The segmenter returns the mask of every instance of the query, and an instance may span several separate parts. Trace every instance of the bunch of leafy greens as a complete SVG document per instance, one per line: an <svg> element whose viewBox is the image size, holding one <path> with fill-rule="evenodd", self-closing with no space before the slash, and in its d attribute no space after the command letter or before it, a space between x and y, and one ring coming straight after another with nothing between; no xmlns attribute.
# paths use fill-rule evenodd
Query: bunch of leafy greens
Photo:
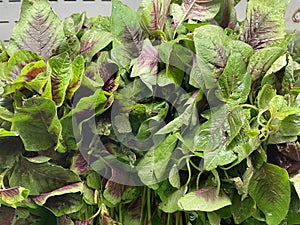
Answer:
<svg viewBox="0 0 300 225"><path fill-rule="evenodd" d="M23 0L20 19L14 29L8 46L0 45L0 225L54 224L63 225L115 224L134 225L168 225L269 224L300 224L300 97L300 66L288 48L294 34L285 35L284 14L289 0L249 0L246 20L241 23L236 22L235 6L236 0L143 0L136 12L117 0L113 0L111 17L99 16L87 19L85 13L72 15L61 22L46 0ZM138 185L129 184L130 176L129 171L116 168L106 162L109 157L137 170Z"/></svg>

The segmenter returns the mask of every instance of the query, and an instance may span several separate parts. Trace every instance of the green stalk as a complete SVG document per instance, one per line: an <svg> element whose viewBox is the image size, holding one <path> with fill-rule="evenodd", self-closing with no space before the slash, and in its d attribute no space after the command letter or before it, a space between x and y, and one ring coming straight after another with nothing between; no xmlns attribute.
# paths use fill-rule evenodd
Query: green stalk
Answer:
<svg viewBox="0 0 300 225"><path fill-rule="evenodd" d="M142 209L142 214L141 219L142 225L145 224L146 220L145 211L145 205L147 200L146 198L147 186L145 186L143 190L142 197L142 207L141 211Z"/></svg>
<svg viewBox="0 0 300 225"><path fill-rule="evenodd" d="M119 209L119 222L122 223L123 223L123 217L122 212L123 214L122 210L122 206L120 203L118 209L119 207L118 211Z"/></svg>
<svg viewBox="0 0 300 225"><path fill-rule="evenodd" d="M175 224L178 225L179 225L180 221L180 216L179 212L176 212L176 219L175 217L176 221Z"/></svg>
<svg viewBox="0 0 300 225"><path fill-rule="evenodd" d="M147 217L148 225L151 225L152 224L151 219L151 190L149 187L147 190Z"/></svg>
<svg viewBox="0 0 300 225"><path fill-rule="evenodd" d="M183 225L183 214L180 212L179 211L180 215L180 221L179 225Z"/></svg>
<svg viewBox="0 0 300 225"><path fill-rule="evenodd" d="M167 225L171 225L171 215L172 214L168 213L167 220Z"/></svg>

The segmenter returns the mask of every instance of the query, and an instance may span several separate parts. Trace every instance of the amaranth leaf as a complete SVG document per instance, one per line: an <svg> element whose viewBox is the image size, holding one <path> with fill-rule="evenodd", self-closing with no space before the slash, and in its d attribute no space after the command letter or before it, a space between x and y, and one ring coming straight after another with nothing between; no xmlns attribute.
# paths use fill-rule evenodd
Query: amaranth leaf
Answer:
<svg viewBox="0 0 300 225"><path fill-rule="evenodd" d="M45 0L22 0L21 15L19 21L14 28L7 50L10 55L19 50L29 50L37 53L43 57L47 60L54 54L65 39L63 29L63 25L58 16L51 9L49 1Z"/></svg>

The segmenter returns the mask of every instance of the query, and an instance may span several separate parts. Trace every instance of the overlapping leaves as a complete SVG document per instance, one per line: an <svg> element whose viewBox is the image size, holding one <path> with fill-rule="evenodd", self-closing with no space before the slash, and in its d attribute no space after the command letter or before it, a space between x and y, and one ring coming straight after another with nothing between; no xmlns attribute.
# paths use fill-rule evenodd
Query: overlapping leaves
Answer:
<svg viewBox="0 0 300 225"><path fill-rule="evenodd" d="M15 28L8 47L0 45L0 178L0 223L7 224L55 223L56 218L58 224L166 224L182 224L183 218L191 224L263 224L299 223L299 138L300 134L299 123L299 66L287 48L292 36L285 37L283 16L288 1L274 0L266 2L249 0L246 22L236 25L234 1L202 0L165 1L157 0L143 0L137 13L118 0L113 0L112 16L87 18L85 13L72 15L61 22L51 9L48 1L24 0L20 19ZM124 168L115 167L114 161L121 162ZM132 187L128 184L145 185L145 187ZM278 150L269 153L275 145Z"/></svg>

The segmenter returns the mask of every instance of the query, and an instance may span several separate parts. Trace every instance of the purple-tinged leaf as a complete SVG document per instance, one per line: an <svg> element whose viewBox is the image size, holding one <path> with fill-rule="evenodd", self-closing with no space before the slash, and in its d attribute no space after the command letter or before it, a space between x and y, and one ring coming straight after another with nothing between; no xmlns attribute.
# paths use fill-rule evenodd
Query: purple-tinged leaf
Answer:
<svg viewBox="0 0 300 225"><path fill-rule="evenodd" d="M228 46L231 40L229 38L221 27L213 25L205 25L207 26L202 26L196 29L194 37L197 59L197 73L192 73L190 83L196 87L200 87L204 83L199 81L203 80L205 84L206 88L211 89L217 87L217 79L223 71L227 63L228 56L230 50Z"/></svg>
<svg viewBox="0 0 300 225"><path fill-rule="evenodd" d="M135 35L137 31L141 31L141 29L138 18L137 13L119 0L112 0L112 4L111 23L111 31L114 36L118 41L119 43L123 43L126 42L126 39L132 40L133 39L134 40L136 35Z"/></svg>
<svg viewBox="0 0 300 225"><path fill-rule="evenodd" d="M164 26L169 12L170 6L171 1L169 0L168 1L162 0L152 0L154 1L143 0L140 4L137 13L140 18L142 26L151 34L155 31L158 30L164 30Z"/></svg>
<svg viewBox="0 0 300 225"><path fill-rule="evenodd" d="M182 5L185 15L185 19L196 19L202 21L206 20L211 19L218 13L219 9L219 5L213 4L206 4L212 2L212 0L183 0L183 4Z"/></svg>
<svg viewBox="0 0 300 225"><path fill-rule="evenodd" d="M55 190L48 193L44 193L37 196L33 197L34 202L39 205L43 205L46 203L47 199L51 197L56 196L72 193L76 193L78 192L82 193L83 191L83 184L84 183L80 182L78 183L77 183L65 186L61 188Z"/></svg>
<svg viewBox="0 0 300 225"><path fill-rule="evenodd" d="M6 81L10 81L11 82L15 80L21 73L22 69L28 64L32 62L36 62L44 59L35 53L25 50L22 51L19 51L13 54L10 58L5 69L5 76L7 76Z"/></svg>
<svg viewBox="0 0 300 225"><path fill-rule="evenodd" d="M16 187L14 187L6 189L0 189L0 200L5 203L15 208L17 203L21 202L27 198L29 194L29 190L25 188L18 186Z"/></svg>
<svg viewBox="0 0 300 225"><path fill-rule="evenodd" d="M142 210L143 206L142 205L142 201L141 197L138 197L138 198L131 202L126 208L126 212L124 216L124 224L129 225L139 225L141 224L142 216Z"/></svg>
<svg viewBox="0 0 300 225"><path fill-rule="evenodd" d="M123 185L124 181L126 181L128 175L122 171L117 169L112 169L111 173L111 177L108 181L105 188L103 195L104 196L106 200L108 200L111 204L116 205L121 202L122 198L122 197L125 192L129 187L130 186ZM120 182L121 179L126 179L122 182L123 181Z"/></svg>
<svg viewBox="0 0 300 225"><path fill-rule="evenodd" d="M79 88L84 74L85 64L83 56L80 55L76 57L72 63L71 68L72 66L72 74L71 79L67 88L66 98L70 100L73 96L76 91Z"/></svg>
<svg viewBox="0 0 300 225"><path fill-rule="evenodd" d="M47 60L54 54L65 39L63 29L63 25L59 18L52 10L50 6L49 1L31 0L22 0L21 15L19 20L14 28L7 50L10 56L11 55L19 50L29 50L35 52L43 57Z"/></svg>
<svg viewBox="0 0 300 225"><path fill-rule="evenodd" d="M103 90L111 93L115 91L118 88L119 84L119 76L115 74L118 72L118 68L115 64L102 62L100 65L100 67L99 72L101 77L104 82L104 84L102 88Z"/></svg>
<svg viewBox="0 0 300 225"><path fill-rule="evenodd" d="M220 195L217 195L217 189L218 188L210 186L212 187L205 187L193 192L191 192L180 198L178 202L178 206L183 210L188 211L194 211L194 210L198 211L211 212L222 208L226 206L231 205L231 203L230 199L225 193L221 192Z"/></svg>
<svg viewBox="0 0 300 225"><path fill-rule="evenodd" d="M111 218L105 205L103 203L100 207L101 209L100 213L101 219L99 220L103 223L100 224L105 225L118 225L118 223Z"/></svg>
<svg viewBox="0 0 300 225"><path fill-rule="evenodd" d="M3 206L1 206L0 209L0 224L3 225L9 225L13 224L14 217L15 213L15 209Z"/></svg>
<svg viewBox="0 0 300 225"><path fill-rule="evenodd" d="M102 79L105 84L109 79L113 78L116 73L118 72L118 68L115 64L103 62L102 63L101 61L100 66L99 72Z"/></svg>
<svg viewBox="0 0 300 225"><path fill-rule="evenodd" d="M62 53L62 54L55 56L50 59L49 58L48 64L47 73L49 73L51 77L51 81L52 99L56 104L57 107L61 106L63 103L65 99L66 93L71 77L71 72L72 68L69 56L67 53Z"/></svg>
<svg viewBox="0 0 300 225"><path fill-rule="evenodd" d="M41 60L40 61L34 62L28 64L23 68L21 72L21 76L23 76L25 82L28 82L32 80L37 77L40 73L42 73L46 72L46 65L45 61Z"/></svg>
<svg viewBox="0 0 300 225"><path fill-rule="evenodd" d="M64 215L58 218L57 219L57 225L74 225L74 224L70 217L66 215Z"/></svg>
<svg viewBox="0 0 300 225"><path fill-rule="evenodd" d="M67 185L75 183L80 181L80 177L70 170L64 168L60 166L53 165L48 162L44 163L32 163L25 159L20 159L16 164L14 169L9 179L9 185L12 187L17 186L21 186L30 190L30 195L39 195L46 192L50 192L63 187Z"/></svg>
<svg viewBox="0 0 300 225"><path fill-rule="evenodd" d="M132 70L131 77L144 76L142 75L152 76L156 76L158 72L158 68L159 56L158 51L152 44L148 38L144 42L143 48L141 52L141 53L137 59L132 60L132 66L133 66Z"/></svg>
<svg viewBox="0 0 300 225"><path fill-rule="evenodd" d="M142 49L143 45L143 34L141 29L137 27L131 26L126 26L125 25L124 30L122 37L122 42L124 46L124 49L128 54L130 58L134 58L138 57Z"/></svg>
<svg viewBox="0 0 300 225"><path fill-rule="evenodd" d="M142 48L143 42L143 32L141 27L139 23L139 19L136 12L123 3L119 0L113 0L112 2L113 8L112 6L111 27L111 31L114 37L113 48L111 52L112 59L122 67L129 68L130 63L132 59L138 57Z"/></svg>
<svg viewBox="0 0 300 225"><path fill-rule="evenodd" d="M156 30L159 30L160 28L159 24L160 20L161 0L147 1L149 0L143 0L140 4L137 12L141 20L142 25L150 32L152 32Z"/></svg>
<svg viewBox="0 0 300 225"><path fill-rule="evenodd" d="M291 192L289 178L287 171L277 166L268 163L264 163L259 169L255 171L250 181L249 186L249 194L255 201L258 208L265 214L266 220L266 224L279 224L284 219L288 212L291 198Z"/></svg>
<svg viewBox="0 0 300 225"><path fill-rule="evenodd" d="M85 220L80 220L82 221L77 220L74 225L91 225L94 219L100 214L100 220L102 225L116 225L120 223L117 223L109 216L108 211L105 205L102 203L100 206L98 211L91 217Z"/></svg>
<svg viewBox="0 0 300 225"><path fill-rule="evenodd" d="M75 224L73 225L91 225L92 222L94 218L89 218L89 219L81 221L77 221L79 220L75 221Z"/></svg>
<svg viewBox="0 0 300 225"><path fill-rule="evenodd" d="M218 14L215 18L222 28L228 28L233 30L235 27L237 21L236 16L236 12L234 7L235 5L234 0L224 0L226 1L221 1L221 7Z"/></svg>
<svg viewBox="0 0 300 225"><path fill-rule="evenodd" d="M94 55L107 46L113 39L111 33L105 31L93 30L87 30L83 35L80 41L81 41L81 46L80 53L85 57L87 61L90 61Z"/></svg>
<svg viewBox="0 0 300 225"><path fill-rule="evenodd" d="M292 160L294 160L300 162L300 144L297 142L287 142L289 143L279 144L278 143L277 148L279 152L287 157Z"/></svg>
<svg viewBox="0 0 300 225"><path fill-rule="evenodd" d="M248 65L247 70L251 75L252 81L255 81L261 78L269 69L274 62L281 56L285 53L285 49L278 47L273 46L275 47L270 47L261 49L255 52L251 57Z"/></svg>
<svg viewBox="0 0 300 225"><path fill-rule="evenodd" d="M21 72L16 78L13 82L12 84L8 84L5 88L6 94L15 92L18 89L25 87L28 89L41 94L43 91L43 89L46 84L48 80L46 72L46 64L44 60L42 60L35 62L31 62L28 64L23 68L22 68Z"/></svg>
<svg viewBox="0 0 300 225"><path fill-rule="evenodd" d="M242 28L240 39L245 42L249 44L256 50L261 49L268 45L281 41L285 38L285 15L287 7L289 1L274 0L264 1L256 0L252 0L247 6L246 20Z"/></svg>
<svg viewBox="0 0 300 225"><path fill-rule="evenodd" d="M82 196L78 193L69 193L71 194L66 194L59 196L55 196L51 198L48 199L44 205L44 207L48 209L57 217L78 212L82 209L83 205Z"/></svg>
<svg viewBox="0 0 300 225"><path fill-rule="evenodd" d="M96 88L96 89L101 88L104 84L104 83L100 76L99 67L97 64L98 63L90 62L86 67L85 72L85 76L83 77L83 81L84 85L88 87L93 90Z"/></svg>
<svg viewBox="0 0 300 225"><path fill-rule="evenodd" d="M80 174L84 173L88 171L89 166L87 162L81 154L80 154L73 156L71 168L75 173Z"/></svg>
<svg viewBox="0 0 300 225"><path fill-rule="evenodd" d="M99 209L93 216L92 216L89 218L85 220L82 220L78 221L80 220L75 221L75 224L73 225L91 225L93 221L100 213L102 209L101 205Z"/></svg>

